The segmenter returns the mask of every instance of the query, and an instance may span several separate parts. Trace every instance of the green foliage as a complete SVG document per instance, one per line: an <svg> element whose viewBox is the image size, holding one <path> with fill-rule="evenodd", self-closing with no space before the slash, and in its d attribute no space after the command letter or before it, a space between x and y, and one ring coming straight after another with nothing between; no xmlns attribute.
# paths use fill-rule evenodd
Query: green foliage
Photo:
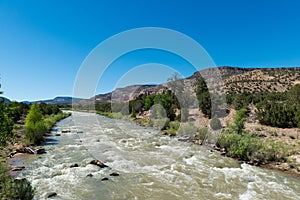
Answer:
<svg viewBox="0 0 300 200"><path fill-rule="evenodd" d="M257 108L256 113L257 118L262 124L271 126L275 127L286 128L297 127L300 121L299 115L300 111L299 107L293 104L283 103L285 102L279 102L269 101L265 100L257 104Z"/></svg>
<svg viewBox="0 0 300 200"><path fill-rule="evenodd" d="M33 104L30 109L26 119L25 128L25 136L27 140L31 143L35 144L39 144L41 143L43 139L43 135L47 129L44 123L42 113L38 104Z"/></svg>
<svg viewBox="0 0 300 200"><path fill-rule="evenodd" d="M256 106L256 116L260 123L266 125L275 127L284 128L300 127L300 85L298 84L291 88L288 92L284 92L280 93L279 92L267 93L268 92L260 93L253 93L255 94L247 93L243 93L239 94L233 93L229 93L227 96L227 101L233 108L238 109L245 108L249 105L252 104Z"/></svg>
<svg viewBox="0 0 300 200"><path fill-rule="evenodd" d="M34 190L31 185L29 181L26 179L13 179L7 172L7 167L4 163L0 163L0 199L16 199L29 200L33 199L34 195Z"/></svg>
<svg viewBox="0 0 300 200"><path fill-rule="evenodd" d="M4 102L0 102L0 146L5 146L7 145L7 141L12 137L13 124L11 119L9 118L8 113L8 109L7 104L6 106Z"/></svg>
<svg viewBox="0 0 300 200"><path fill-rule="evenodd" d="M43 137L45 133L50 131L55 123L60 120L70 115L70 114L66 113L62 113L53 108L55 108L51 105L49 105L50 110L54 112L54 113L49 112L45 113L47 116L46 118L41 111L40 104L33 104L30 109L28 114L26 118L25 127L25 137L30 144L39 144L43 141ZM44 110L48 110L47 108L47 104L43 105L44 109Z"/></svg>
<svg viewBox="0 0 300 200"><path fill-rule="evenodd" d="M220 120L218 118L215 118L211 119L210 123L210 127L214 130L218 130L222 128L222 126Z"/></svg>
<svg viewBox="0 0 300 200"><path fill-rule="evenodd" d="M197 128L194 124L193 122L187 122L185 123L181 123L179 128L178 130L178 134L181 135L185 135L194 136L197 132Z"/></svg>
<svg viewBox="0 0 300 200"><path fill-rule="evenodd" d="M48 104L47 104L43 102L39 104L39 105L42 115L46 116L47 115L57 114L61 112L58 105Z"/></svg>
<svg viewBox="0 0 300 200"><path fill-rule="evenodd" d="M136 118L136 111L134 107L132 109L131 116L132 118Z"/></svg>
<svg viewBox="0 0 300 200"><path fill-rule="evenodd" d="M241 134L233 133L228 131L223 133L222 137L217 141L217 145L221 148L225 148L228 156L235 158L241 159L246 161L250 161L257 164L265 164L274 161L281 161L285 160L288 155L287 147L283 143L270 141L262 141L257 135L244 132L241 136Z"/></svg>
<svg viewBox="0 0 300 200"><path fill-rule="evenodd" d="M272 130L268 131L268 133L272 136L278 136L278 133L275 131L270 131Z"/></svg>
<svg viewBox="0 0 300 200"><path fill-rule="evenodd" d="M162 106L166 113L166 116L173 122L176 116L175 111L178 107L179 109L179 104L177 99L175 95L170 92L172 91L167 91L166 93L158 94L154 94L147 96L144 100L144 104L142 104L144 109L144 110L148 110L153 106L157 104Z"/></svg>
<svg viewBox="0 0 300 200"><path fill-rule="evenodd" d="M196 138L202 140L202 141L205 140L205 139L209 133L208 128L206 127L202 128L198 131L198 132L196 136Z"/></svg>
<svg viewBox="0 0 300 200"><path fill-rule="evenodd" d="M115 113L114 111L114 113L108 112L98 112L96 113L107 117L113 119L125 119L125 116L120 112Z"/></svg>
<svg viewBox="0 0 300 200"><path fill-rule="evenodd" d="M246 121L247 116L246 113L246 109L242 109L237 111L233 118L233 123L229 125L230 131L233 132L238 133L236 134L241 134L244 128L244 125Z"/></svg>
<svg viewBox="0 0 300 200"><path fill-rule="evenodd" d="M176 135L178 130L180 126L180 122L178 121L171 121L171 123L170 121L166 131L170 136L174 136Z"/></svg>
<svg viewBox="0 0 300 200"><path fill-rule="evenodd" d="M7 141L12 137L13 124L13 120L9 117L10 113L8 105L6 104L2 98L0 98L0 146L5 146L7 145ZM1 88L1 84L0 86Z"/></svg>
<svg viewBox="0 0 300 200"><path fill-rule="evenodd" d="M110 112L112 111L111 107L111 103L107 102L99 102L95 104L95 107L96 111L101 112Z"/></svg>
<svg viewBox="0 0 300 200"><path fill-rule="evenodd" d="M297 84L293 86L288 92L288 98L289 102L293 103L291 104L299 105L300 103L300 84Z"/></svg>
<svg viewBox="0 0 300 200"><path fill-rule="evenodd" d="M202 77L198 80L197 85L196 93L199 104L199 108L203 113L204 114L210 118L211 116L211 100L209 91L205 82L204 77L203 79Z"/></svg>

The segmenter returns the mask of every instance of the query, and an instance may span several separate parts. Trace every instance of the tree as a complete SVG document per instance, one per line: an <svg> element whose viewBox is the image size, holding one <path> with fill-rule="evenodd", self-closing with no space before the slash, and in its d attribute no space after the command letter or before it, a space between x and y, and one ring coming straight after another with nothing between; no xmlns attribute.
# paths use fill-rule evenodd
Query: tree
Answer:
<svg viewBox="0 0 300 200"><path fill-rule="evenodd" d="M180 78L180 75L176 72L171 77L166 80L170 81L168 82L168 86L176 97L178 101L180 107L181 117L181 121L184 122L188 121L189 113L189 108L194 105L195 99L195 95L190 91L193 91L192 87L184 82L184 80Z"/></svg>
<svg viewBox="0 0 300 200"><path fill-rule="evenodd" d="M33 104L30 109L26 119L25 128L25 136L26 138L30 143L37 144L41 143L43 139L43 135L46 131L47 130L46 126L44 122L42 113L38 104Z"/></svg>
<svg viewBox="0 0 300 200"><path fill-rule="evenodd" d="M293 104L299 105L300 103L300 84L298 84L294 85L288 92L288 95L289 101Z"/></svg>
<svg viewBox="0 0 300 200"><path fill-rule="evenodd" d="M247 116L246 113L246 109L241 109L237 111L233 118L233 124L232 124L229 126L232 131L238 134L241 134L244 128L244 125L246 121Z"/></svg>
<svg viewBox="0 0 300 200"><path fill-rule="evenodd" d="M8 112L9 114L9 110L3 99L0 98L0 146L6 146L7 142L7 141L10 137L12 133L13 128L13 124L9 117ZM3 94L2 90L1 92L0 90L0 94ZM1 89L1 85L0 83L0 87Z"/></svg>
<svg viewBox="0 0 300 200"><path fill-rule="evenodd" d="M199 104L199 108L203 113L204 114L210 118L211 116L211 100L209 91L207 86L203 77L202 77L198 80L197 85L196 93Z"/></svg>

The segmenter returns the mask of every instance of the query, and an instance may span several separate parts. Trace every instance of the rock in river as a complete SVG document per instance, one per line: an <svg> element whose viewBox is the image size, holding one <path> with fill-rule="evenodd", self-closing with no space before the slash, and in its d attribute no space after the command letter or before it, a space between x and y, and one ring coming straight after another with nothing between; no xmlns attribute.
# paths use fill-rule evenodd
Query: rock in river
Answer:
<svg viewBox="0 0 300 200"><path fill-rule="evenodd" d="M56 192L52 192L48 194L47 193L47 198L51 198L57 196L57 193Z"/></svg>
<svg viewBox="0 0 300 200"><path fill-rule="evenodd" d="M101 168L102 168L109 167L102 162L103 161L97 160L93 160L89 163L95 165Z"/></svg>
<svg viewBox="0 0 300 200"><path fill-rule="evenodd" d="M76 162L74 165L73 163L70 167L70 168L79 167L79 166Z"/></svg>
<svg viewBox="0 0 300 200"><path fill-rule="evenodd" d="M46 152L47 151L43 148L38 148L40 149L36 149L36 154L45 154Z"/></svg>
<svg viewBox="0 0 300 200"><path fill-rule="evenodd" d="M24 166L16 166L18 167L14 167L10 170L13 171L21 171L26 167Z"/></svg>
<svg viewBox="0 0 300 200"><path fill-rule="evenodd" d="M109 175L111 176L119 176L119 174L115 172L114 172Z"/></svg>

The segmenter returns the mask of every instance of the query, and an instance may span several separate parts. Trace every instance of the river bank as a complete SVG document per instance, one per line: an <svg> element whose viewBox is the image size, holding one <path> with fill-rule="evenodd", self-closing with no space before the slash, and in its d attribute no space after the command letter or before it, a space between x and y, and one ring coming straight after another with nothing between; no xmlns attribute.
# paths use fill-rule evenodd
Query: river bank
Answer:
<svg viewBox="0 0 300 200"><path fill-rule="evenodd" d="M15 140L13 144L10 144L3 148L1 158L2 156L2 161L6 163L7 167L7 173L14 178L15 177L25 168L23 162L24 158L27 158L34 154L38 155L46 153L42 143L40 146L33 146L28 143L25 139L24 132L25 134L25 126L24 128L25 121L23 121L23 124L20 124L18 129L15 134L17 139ZM70 113L62 113L55 115L45 119L47 119L48 127L49 127L46 133L44 133L44 137L50 136L49 135L50 130L54 127L56 123L70 116L72 114Z"/></svg>

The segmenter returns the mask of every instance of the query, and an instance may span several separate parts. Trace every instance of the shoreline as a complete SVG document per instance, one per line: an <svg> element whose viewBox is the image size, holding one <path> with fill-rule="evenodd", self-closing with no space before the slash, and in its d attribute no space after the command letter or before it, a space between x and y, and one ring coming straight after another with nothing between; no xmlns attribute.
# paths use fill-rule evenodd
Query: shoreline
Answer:
<svg viewBox="0 0 300 200"><path fill-rule="evenodd" d="M43 149L44 143L38 146L34 146L26 145L22 142L22 138L20 137L15 143L10 145L11 146L4 147L3 151L5 155L3 155L3 159L4 161L7 165L7 173L13 178L17 177L17 176L25 167L22 158L31 156L35 156L41 154L46 153L44 147ZM54 124L52 126L50 132L57 123L62 120L71 116L71 114L66 114L68 115L63 115L63 117L56 120ZM27 153L29 152L21 152L28 148L34 152ZM44 133L44 137L47 137L51 134L47 133Z"/></svg>

